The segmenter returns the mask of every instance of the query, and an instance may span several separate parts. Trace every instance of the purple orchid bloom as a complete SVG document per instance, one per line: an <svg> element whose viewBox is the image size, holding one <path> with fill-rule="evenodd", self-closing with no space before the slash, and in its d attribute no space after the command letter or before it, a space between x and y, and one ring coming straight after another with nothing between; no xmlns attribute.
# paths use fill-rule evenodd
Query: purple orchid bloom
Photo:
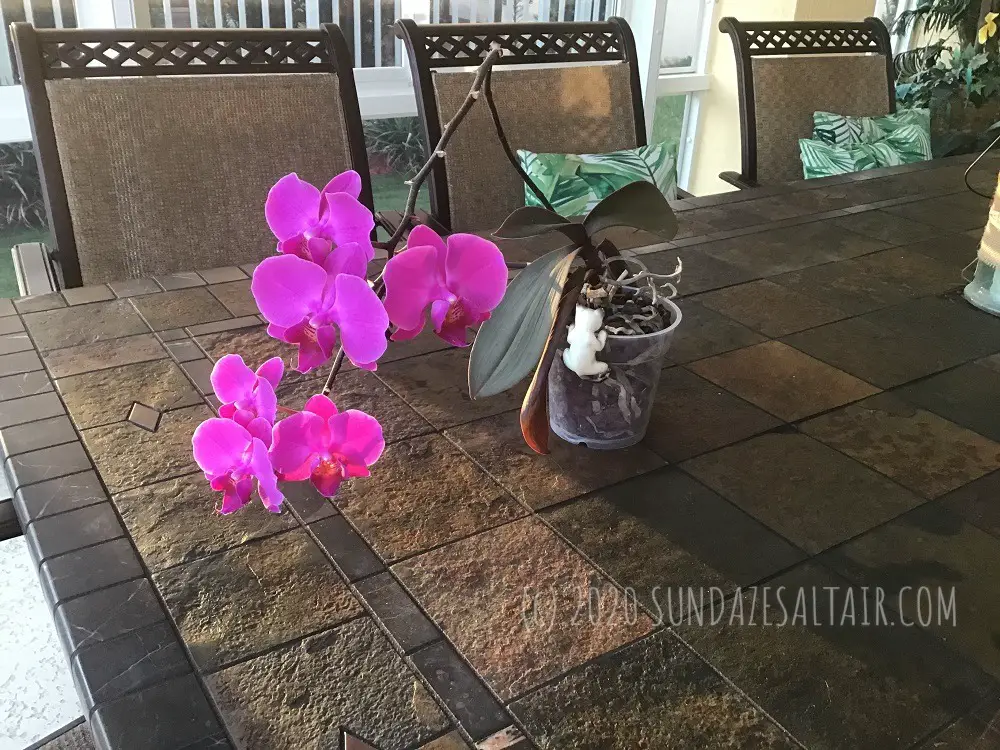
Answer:
<svg viewBox="0 0 1000 750"><path fill-rule="evenodd" d="M383 274L386 291L384 306L391 322L399 328L391 337L397 341L411 339L422 331L428 306L435 332L443 339L454 346L467 346L466 329L488 319L492 310L500 303L506 289L507 271L503 255L494 243L471 234L453 234L445 241L428 227L422 225L414 228L409 236L406 249L389 260Z"/></svg>
<svg viewBox="0 0 1000 750"><path fill-rule="evenodd" d="M262 440L254 436L244 427L233 420L221 418L211 418L199 425L192 437L194 459L204 472L213 490L223 492L223 499L218 511L222 514L229 514L238 510L248 503L255 484L262 503L270 512L280 512L283 496L279 489L267 448Z"/></svg>
<svg viewBox="0 0 1000 750"><path fill-rule="evenodd" d="M361 411L351 410L340 412L330 399L323 395L314 395L305 405L302 411L279 422L274 431L274 442L270 454L275 468L284 479L295 481L309 479L320 493L326 497L334 496L343 480L355 477L365 477L371 475L368 467L375 463L385 448L381 425L375 418Z"/></svg>
<svg viewBox="0 0 1000 750"><path fill-rule="evenodd" d="M271 428L276 418L277 400L275 392L283 373L284 365L280 357L274 357L266 361L255 371L251 370L239 355L230 354L221 358L215 365L211 374L211 381L215 394L222 403L219 409L220 417L233 420L245 428L254 436L262 440L268 448L271 443Z"/></svg>
<svg viewBox="0 0 1000 750"><path fill-rule="evenodd" d="M322 266L292 255L283 255L266 259L254 270L251 289L261 314L270 324L268 332L271 336L298 346L297 371L303 372L311 371L329 359L336 345L338 332L346 356L358 367L374 371L376 360L385 352L387 343L385 334L389 321L382 303L364 278L344 272L338 272L337 254L333 253Z"/></svg>
<svg viewBox="0 0 1000 750"><path fill-rule="evenodd" d="M297 256L322 265L331 254L348 255L350 259L342 259L339 263L355 271L359 265L362 270L354 275L365 275L364 270L375 254L371 239L374 221L371 211L358 200L361 189L361 177L356 171L347 171L333 178L321 191L292 173L280 179L270 190L265 205L265 215L269 226L278 240L278 252Z"/></svg>

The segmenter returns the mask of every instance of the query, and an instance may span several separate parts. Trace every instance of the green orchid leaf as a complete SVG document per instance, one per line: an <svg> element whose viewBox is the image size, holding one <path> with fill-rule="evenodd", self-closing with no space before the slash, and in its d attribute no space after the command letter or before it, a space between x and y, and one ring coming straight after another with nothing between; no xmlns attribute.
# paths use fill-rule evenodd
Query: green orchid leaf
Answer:
<svg viewBox="0 0 1000 750"><path fill-rule="evenodd" d="M560 232L576 244L585 244L587 240L586 233L582 225L573 222L553 212L541 207L526 206L514 210L504 221L499 229L494 232L494 237L502 239L522 239L540 235L553 231Z"/></svg>
<svg viewBox="0 0 1000 750"><path fill-rule="evenodd" d="M667 200L653 184L646 182L634 182L617 190L600 201L588 214L583 223L588 235L592 237L598 232L616 226L630 227L658 235L666 240L672 239L678 231L677 219Z"/></svg>
<svg viewBox="0 0 1000 750"><path fill-rule="evenodd" d="M496 395L512 387L532 373L539 363L558 308L558 303L571 268L579 249L571 246L552 251L532 262L516 276L509 285L502 301L480 328L471 350L468 375L470 394L473 398Z"/></svg>

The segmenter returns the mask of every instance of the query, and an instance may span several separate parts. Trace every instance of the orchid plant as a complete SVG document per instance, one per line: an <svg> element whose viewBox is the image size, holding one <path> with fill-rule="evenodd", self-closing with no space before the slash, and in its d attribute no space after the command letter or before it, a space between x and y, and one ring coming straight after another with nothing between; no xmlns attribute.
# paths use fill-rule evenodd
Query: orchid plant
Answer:
<svg viewBox="0 0 1000 750"><path fill-rule="evenodd" d="M470 357L469 386L472 398L508 389L533 373L521 413L522 432L529 447L547 454L546 380L559 332L584 288L606 278L622 282L625 265L612 244L598 235L613 226L628 226L672 237L678 226L668 203L652 184L635 182L604 198L581 223L571 222L545 208L518 208L497 231L496 237L523 238L555 230L571 242L527 265L508 287L508 265L494 242L472 234L450 234L445 240L428 226L411 226L418 191L465 115L484 93L505 151L517 169L492 102L489 72L502 53L495 44L479 68L468 96L446 128L428 160L413 179L402 220L384 247L389 257L381 274L369 282L369 267L375 254L373 213L360 202L361 176L352 170L335 176L321 190L292 173L281 178L269 191L263 212L276 241L276 254L260 263L252 274L251 291L271 336L297 347L296 371L307 374L334 359L324 387L297 411L277 404L284 363L275 357L253 368L235 353L222 357L214 367L210 381L221 405L216 416L197 426L192 439L194 457L213 489L222 493L219 513L230 514L249 503L255 491L266 509L279 513L284 499L278 482L309 480L324 497L333 497L344 480L367 476L386 445L378 419L359 410L340 411L329 396L344 357L363 370L375 371L390 342L410 339L421 333L429 321L434 333L453 346L468 347L468 329L479 326ZM408 229L406 248L394 252Z"/></svg>

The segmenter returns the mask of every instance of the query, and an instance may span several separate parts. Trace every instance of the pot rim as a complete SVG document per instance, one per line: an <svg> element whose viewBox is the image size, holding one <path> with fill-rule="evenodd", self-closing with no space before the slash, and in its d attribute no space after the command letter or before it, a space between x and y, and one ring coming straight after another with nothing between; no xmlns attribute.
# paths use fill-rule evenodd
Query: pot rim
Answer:
<svg viewBox="0 0 1000 750"><path fill-rule="evenodd" d="M671 324L666 328L646 334L630 335L614 334L608 333L608 339L625 340L640 340L653 337L662 336L673 331L679 324L683 317L682 312L678 305L671 299L665 298L659 301L664 303L671 312L672 320Z"/></svg>

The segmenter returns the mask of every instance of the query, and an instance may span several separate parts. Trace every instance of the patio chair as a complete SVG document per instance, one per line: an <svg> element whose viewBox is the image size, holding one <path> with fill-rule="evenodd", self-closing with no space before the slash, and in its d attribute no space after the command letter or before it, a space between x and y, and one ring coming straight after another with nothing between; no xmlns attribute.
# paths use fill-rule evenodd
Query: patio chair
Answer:
<svg viewBox="0 0 1000 750"><path fill-rule="evenodd" d="M741 22L729 16L720 21L719 29L731 37L736 54L742 138L742 172L726 171L719 177L741 189L798 180L803 178L798 139L812 137L814 111L827 111L856 116L882 116L895 111L893 63L890 39L886 26L876 17L860 22Z"/></svg>
<svg viewBox="0 0 1000 750"><path fill-rule="evenodd" d="M458 109L473 83L474 69L489 52L491 43L497 42L505 53L493 70L492 87L498 112L512 149L560 153L603 153L646 145L646 133L635 45L632 33L624 19L612 18L604 22L558 23L417 24L409 19L398 20L395 27L407 46L425 142L431 149L439 141L443 127ZM512 210L525 204L525 185L503 150L487 106L474 106L447 146L445 160L437 160L429 180L431 219L448 231L481 232L495 230Z"/></svg>
<svg viewBox="0 0 1000 750"><path fill-rule="evenodd" d="M274 240L264 220L263 203L270 186L290 171L321 187L335 173L353 168L362 176L361 202L374 207L351 58L340 27L328 24L313 30L180 29L120 30L43 30L15 22L12 35L25 92L55 248L16 248L15 262L35 275L22 281L22 291L41 292L47 282L67 287L258 261L274 251Z"/></svg>

